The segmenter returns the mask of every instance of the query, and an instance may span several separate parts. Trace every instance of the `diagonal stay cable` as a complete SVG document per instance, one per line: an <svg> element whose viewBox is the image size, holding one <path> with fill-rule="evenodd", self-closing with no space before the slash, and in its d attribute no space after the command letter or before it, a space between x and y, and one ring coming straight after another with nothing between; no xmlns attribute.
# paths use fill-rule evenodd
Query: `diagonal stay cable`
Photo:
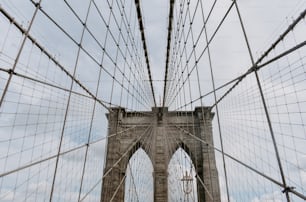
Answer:
<svg viewBox="0 0 306 202"><path fill-rule="evenodd" d="M144 131L140 137L136 140L134 144L133 144L127 149L125 153L123 153L119 159L106 171L102 177L103 178L105 178L114 168L129 152L138 142L138 141L142 139L148 130L152 128L152 126L148 126Z"/></svg>
<svg viewBox="0 0 306 202"><path fill-rule="evenodd" d="M122 178L120 182L112 196L110 200L110 202L112 202L117 194L120 188L125 181L126 177L126 172L123 178Z"/></svg>
<svg viewBox="0 0 306 202"><path fill-rule="evenodd" d="M135 179L131 168L130 163L128 163L127 167L128 167L130 172L133 185L135 189L135 193L137 200L137 202L139 202L139 198L136 187Z"/></svg>
<svg viewBox="0 0 306 202"><path fill-rule="evenodd" d="M69 150L59 153L60 156L62 156L68 153L70 153L74 151L78 150L85 147L89 145L95 144L99 142L107 139L108 138L113 137L122 133L124 133L128 131L137 127L138 126L135 126L128 128L122 131L108 135L108 136L100 138L91 142L81 145L77 147L75 147ZM45 158L28 164L18 168L0 174L0 178L4 177L8 175L12 174L25 169L31 167L49 160L53 159L57 157L57 154L50 156Z"/></svg>
<svg viewBox="0 0 306 202"><path fill-rule="evenodd" d="M207 146L211 147L211 148L229 158L241 165L252 171L268 180L281 187L288 192L290 192L300 198L304 200L306 200L306 196L303 194L297 191L296 191L289 186L285 187L284 184L276 180L260 171L245 163L229 154L219 149L213 145L198 137L186 130L180 127L176 126L174 126L183 132Z"/></svg>
<svg viewBox="0 0 306 202"><path fill-rule="evenodd" d="M181 74L178 80L183 80L182 84L179 88L178 91L172 101L169 101L170 105L172 104L180 91L181 91L182 87L187 80L190 76L192 72L196 69L197 64L203 56L205 52L206 52L209 45L211 44L222 25L229 14L234 5L234 3L233 1L226 11L223 17L218 24L216 28L205 47L203 48L195 63L191 68L189 73L190 73L184 80L183 75L184 74ZM192 49L191 53L189 53L188 60L188 62L193 54L193 51L196 49ZM183 71L181 72L185 72L188 64L187 62L184 66ZM195 46L198 42L198 39L195 44ZM208 21L208 19L206 19L206 23ZM203 26L203 30L205 25L206 27L206 24Z"/></svg>
<svg viewBox="0 0 306 202"><path fill-rule="evenodd" d="M34 22L35 17L36 17L39 10L40 4L41 4L41 0L39 2L35 3L35 10L30 22L30 23L27 29L23 29L21 26L23 32L21 33L24 35L22 41L21 46L20 46L16 57L13 65L11 69L13 72L16 68L18 63L22 52L26 43L26 41L29 36L30 31ZM9 76L6 82L3 92L1 93L0 102L0 107L1 107L9 87L13 75L11 74L9 74ZM13 18L10 19L8 16L10 15L2 9L1 4L0 6L0 12L2 12L10 21L14 23L15 22Z"/></svg>
<svg viewBox="0 0 306 202"><path fill-rule="evenodd" d="M74 37L70 34L57 22L41 7L39 7L39 9L41 12L43 14L57 27L77 46L80 47L81 50L95 63L102 68L104 72L110 76L112 78L120 85L122 85L115 76L114 79L113 76L111 72L106 69L103 65L99 63L99 61L90 54L88 50L87 50L73 38ZM102 48L103 52L107 55L114 65L116 66L117 64L114 60L110 58L109 54L104 50L106 50L99 42L98 45ZM138 97L133 94L130 93L126 87L124 87L126 91L140 103L145 107L144 103L141 102ZM143 95L135 88L135 84L131 87L136 90L140 98ZM110 32L109 32L113 39L115 43L117 43L115 38L113 34ZM88 28L85 25L85 30L90 33ZM29 0L34 4L35 6L35 2L34 0ZM124 76L125 76L121 71L119 72ZM79 16L75 16L78 17L76 18L80 20ZM83 24L84 23L83 21L79 21ZM96 42L98 41L96 40L95 40Z"/></svg>
<svg viewBox="0 0 306 202"><path fill-rule="evenodd" d="M206 21L203 22L203 25L197 37L197 39L195 39L194 46L195 48L199 42L202 35L204 31L204 29L209 20L217 2L217 0L214 0L214 1L211 7L207 16ZM177 90L178 85L176 83L176 86L172 85L172 87L173 91ZM174 60L178 60L178 65L180 65L182 63L181 58L180 59L176 59ZM191 56L192 55L195 49L193 48L191 52ZM178 73L177 70L174 75L175 78ZM184 50L186 45L185 42L187 41L184 41L184 46L183 48ZM182 39L180 38L179 38L178 40L179 44ZM187 25L184 24L180 26L182 27L182 28ZM178 77L178 81L182 80L181 79L181 75L179 79ZM171 102L172 104L172 100L175 98L171 99L173 98L169 99ZM189 28L188 33L191 28L191 26L189 26ZM178 54L178 51L174 53L174 54ZM194 16L193 16L192 21L193 23L194 17ZM177 41L174 42L177 43ZM195 66L197 66L196 64ZM170 80L172 80L171 78ZM171 105L170 103L169 105ZM179 27L179 24L178 25ZM174 48L173 49L174 51ZM190 57L189 58L190 60Z"/></svg>
<svg viewBox="0 0 306 202"><path fill-rule="evenodd" d="M197 172L196 175L196 176L202 186L206 192L210 199L211 200L213 201L214 200L213 197L209 191L207 187L204 183L203 181L198 174Z"/></svg>
<svg viewBox="0 0 306 202"><path fill-rule="evenodd" d="M174 139L175 145L176 147L174 148L170 148L169 143L170 140L169 139L167 135L165 139L166 140L167 146L170 151L169 152L170 154L174 154L176 149L181 147L185 152L184 148L185 147L180 144L183 142L184 142L181 136L180 138L175 136ZM204 190L212 201L214 200L213 197L208 188L204 183L200 176L199 175L198 171L196 169L195 172L196 176ZM187 153L187 150L186 152L191 158L191 152ZM194 125L193 123L191 127L194 127ZM176 163L180 164L179 162ZM172 151L170 150L172 149ZM196 163L195 161L194 163ZM192 163L192 160L191 161ZM196 164L195 165L196 167Z"/></svg>
<svg viewBox="0 0 306 202"><path fill-rule="evenodd" d="M135 144L130 145L129 147L113 165L106 171L102 177L98 180L97 181L91 188L79 201L84 201L87 197L101 182L114 168L128 153L129 155L130 150L137 145L140 140L146 135L146 131L147 133L150 129L150 137L152 134L152 125L149 125L144 131L134 143ZM149 136L145 137L148 138L148 137Z"/></svg>
<svg viewBox="0 0 306 202"><path fill-rule="evenodd" d="M70 91L70 89L65 88L55 84L53 84L49 82L34 78L21 73L20 73L8 68L4 68L0 67L0 71L5 72L9 74L32 81L39 83L43 85L55 88L66 92L70 92L73 94L84 97L88 98L92 98L91 96L75 91L74 90ZM103 100L101 100L105 105L110 103ZM112 105L115 106L117 105Z"/></svg>
<svg viewBox="0 0 306 202"><path fill-rule="evenodd" d="M265 97L262 89L262 85L259 79L258 72L257 73L258 70L257 69L254 71L257 83L258 89L260 93L261 98L265 113L267 122L269 127L270 133L272 140L276 157L280 173L282 179L283 187L287 187L287 184L285 175L283 170L283 166L280 159L279 151L275 138L274 132L271 121L270 115L268 111ZM252 66L256 66L255 65L252 52L250 46L248 38L246 32L244 24L238 7L238 3L236 1L235 4L236 9L239 19L240 23L244 36L245 41L248 49L249 54L252 64ZM288 192L286 188L285 188L283 192L284 193L285 193L287 201L290 202L290 197Z"/></svg>
<svg viewBox="0 0 306 202"><path fill-rule="evenodd" d="M257 65L257 67L256 69L258 70L279 59L301 48L305 46L306 46L306 41L304 41L285 51L274 57L266 62L262 64ZM222 89L231 84L235 82L238 84L237 82L253 72L254 70L255 69L251 69L251 70L221 85L215 89L215 91L221 90ZM198 97L185 104L178 107L174 110L179 110L184 108L186 106L190 105L190 104L202 99L214 93L214 90L212 90L205 94ZM220 98L219 101L216 103L214 104L218 104L221 100ZM232 87L233 88L235 85L232 86ZM224 93L223 95L225 95Z"/></svg>
<svg viewBox="0 0 306 202"><path fill-rule="evenodd" d="M48 157L34 162L17 168L13 170L8 171L1 174L0 175L0 180L3 176L4 177L17 172L34 166L50 160L53 159L54 159L58 156L62 156L66 154L70 153L74 151L79 150L87 146L87 145L91 145L99 142L104 140L109 137L105 137L101 138L92 142L88 143L78 146L66 151L58 153Z"/></svg>
<svg viewBox="0 0 306 202"><path fill-rule="evenodd" d="M212 108L214 107L228 95L244 78L249 74L260 69L258 68L263 66L258 66L263 60L263 59L267 57L272 50L286 37L289 32L293 30L298 23L305 17L306 13L306 8L293 22L293 23L288 26L288 27L279 37L262 55L252 66L252 67L247 70L247 72L242 75L241 76L233 85L230 89L225 92L212 106ZM305 45L305 43L304 41L301 45L291 49L285 52L284 54L287 54ZM280 57L284 55L282 54L281 54ZM271 62L273 61L269 61L267 62Z"/></svg>
<svg viewBox="0 0 306 202"><path fill-rule="evenodd" d="M78 80L58 61L57 61L55 57L54 57L42 46L38 43L32 35L28 34L25 36L34 44L35 44L38 49L43 53L57 66L64 72L65 72L68 77L70 78L76 83L87 93L95 100L105 108L105 109L110 110L110 109L88 89ZM0 13L2 13L10 22L14 24L19 31L23 34L27 33L27 31L16 21L15 21L13 17L8 13L0 6Z"/></svg>
<svg viewBox="0 0 306 202"><path fill-rule="evenodd" d="M147 68L150 83L153 99L154 105L156 108L156 102L154 90L153 85L151 73L149 60L148 57L148 52L146 42L144 30L144 27L142 17L140 6L140 2L139 0L135 0L135 4L137 12L137 15L138 19L139 27L141 34L142 41L145 57Z"/></svg>

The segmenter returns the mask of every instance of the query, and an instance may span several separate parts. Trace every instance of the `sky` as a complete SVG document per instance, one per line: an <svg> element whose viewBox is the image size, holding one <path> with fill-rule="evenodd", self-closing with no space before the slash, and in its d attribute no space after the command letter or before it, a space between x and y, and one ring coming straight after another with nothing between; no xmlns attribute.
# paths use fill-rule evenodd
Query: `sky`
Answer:
<svg viewBox="0 0 306 202"><path fill-rule="evenodd" d="M76 12L81 20L87 19L87 29L82 36L83 26L62 0L42 1L42 9L68 33L69 37L60 30L43 13L38 12L31 29L30 33L44 49L86 88L103 101L106 106L122 106L130 110L148 110L152 105L150 90L136 15L132 1L96 1L97 10L93 3L86 18L89 0L76 1L66 0ZM0 172L2 173L56 154L63 134L61 152L86 144L90 133L90 142L105 137L107 133L106 109L92 99L89 94L65 73L36 46L27 39L16 67L16 72L41 81L54 84L56 88L14 75L0 110ZM306 133L305 60L306 52L305 47L260 70L259 74L284 168L288 183L305 195L306 177ZM215 147L220 148L220 131L224 139L224 148L227 153L280 181L280 177L271 140L255 76L251 75L245 79L219 105L221 126L219 131L216 115L213 121ZM306 7L305 0L245 0L238 3L252 52L256 61L288 26ZM252 65L243 35L236 10L232 9L212 41L210 47L211 59L216 87L246 72ZM141 0L145 35L157 104L161 106L163 95L169 3L163 0ZM45 201L49 196L44 194L50 190L55 161L53 159L0 179L0 198L5 201L19 201L26 195L28 200ZM285 201L280 188L265 180L260 181L257 175L233 161L226 159L229 180L231 201ZM174 84L169 81L170 93L179 95L173 101L170 109L192 110L196 106L214 104L214 97L210 95L181 108L185 104L197 99L213 90L207 50L197 63L197 67L191 74L186 83L179 82L183 89L179 93ZM59 158L59 176L56 180L55 201L75 201L78 196L78 191L85 151L86 147ZM23 38L19 31L0 13L0 66L3 70L12 68ZM101 141L89 147L90 160L86 166L83 194L90 190L102 173L101 168L104 164L106 141ZM34 10L33 3L25 0L0 0L0 5L25 29L29 26ZM304 19L296 27L272 52L264 61L275 56L305 40L306 31ZM228 0L218 0L207 24L207 34L210 39L232 1ZM115 20L114 16L120 16L119 2L125 2L127 11L126 17L131 19L131 32L135 38L134 48L123 22ZM222 199L226 201L224 173L221 154L216 152L217 165L219 170ZM170 73L170 80L177 81L179 74L186 78L195 62L193 58L189 62L188 70L181 74L180 65L174 66ZM203 25L200 10L197 10L192 28L194 37L198 36ZM1 69L0 74L0 95L4 93L4 87L8 79L8 74ZM206 44L203 34L196 47L195 57L199 57ZM99 196L100 188L98 184L87 198L88 201L96 201ZM178 48L179 53L191 54L193 43L190 36L186 43L186 51ZM206 16L213 4L213 0L204 0L203 9ZM184 1L177 1L174 14L175 23L178 18L179 3ZM116 42L123 48L127 41L131 54L124 48L118 50ZM216 92L219 99L229 86ZM109 2L113 2L113 16L109 14ZM196 1L190 1L191 12L196 8ZM83 48L78 57L78 45L80 39ZM108 20L112 35L104 28ZM70 97L68 92L61 89L71 89L75 92ZM124 37L120 37L118 26L122 27ZM105 46L106 54L101 50L101 46ZM182 65L186 65L186 59L182 58ZM138 158L142 159L144 155L141 151ZM173 64L178 64L178 60L172 60ZM183 31L187 35L187 25ZM101 74L100 63L104 69ZM100 85L96 88L100 77ZM95 177L89 173L96 173ZM294 201L301 201L294 197Z"/></svg>

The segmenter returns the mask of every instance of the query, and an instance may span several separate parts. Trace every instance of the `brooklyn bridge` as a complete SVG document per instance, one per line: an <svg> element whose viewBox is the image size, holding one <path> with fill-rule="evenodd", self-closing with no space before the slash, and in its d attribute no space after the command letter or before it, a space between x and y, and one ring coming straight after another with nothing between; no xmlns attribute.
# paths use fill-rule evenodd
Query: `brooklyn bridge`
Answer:
<svg viewBox="0 0 306 202"><path fill-rule="evenodd" d="M68 201L117 202L249 202L301 202L306 200L306 5L305 0L278 1L209 0L51 0L0 0L0 201L7 202L37 201L64 202Z"/></svg>

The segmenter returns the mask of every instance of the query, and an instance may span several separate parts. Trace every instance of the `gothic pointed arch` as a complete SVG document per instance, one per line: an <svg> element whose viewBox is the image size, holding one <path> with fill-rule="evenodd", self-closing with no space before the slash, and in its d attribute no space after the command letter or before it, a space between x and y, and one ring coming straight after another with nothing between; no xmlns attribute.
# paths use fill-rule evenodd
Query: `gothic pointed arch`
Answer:
<svg viewBox="0 0 306 202"><path fill-rule="evenodd" d="M186 151L187 150L180 146L176 150L173 154L169 162L168 167L168 201L198 201L197 188L196 169L192 160L190 156Z"/></svg>
<svg viewBox="0 0 306 202"><path fill-rule="evenodd" d="M126 170L125 187L125 193L124 200L125 202L142 201L153 202L153 165L149 157L142 147L138 147L138 149L134 151L127 164Z"/></svg>
<svg viewBox="0 0 306 202"><path fill-rule="evenodd" d="M214 150L206 144L202 143L195 138L201 139L209 144L213 145L212 130L212 120L214 115L208 107L201 107L197 108L193 111L178 112L178 111L169 112L168 108L154 107L151 112L127 112L122 108L113 108L107 116L109 123L108 140L106 160L104 171L102 187L101 201L110 201L110 199L120 202L124 202L124 183L127 165L134 153L141 148L148 156L152 163L154 169L153 178L154 201L159 202L168 202L168 164L173 154L177 149L182 148L190 157L194 165L197 176L197 184L200 185L199 181L209 185L206 190L213 196L209 198L204 189L197 185L197 197L199 202L220 202L220 196L218 174L214 154Z"/></svg>

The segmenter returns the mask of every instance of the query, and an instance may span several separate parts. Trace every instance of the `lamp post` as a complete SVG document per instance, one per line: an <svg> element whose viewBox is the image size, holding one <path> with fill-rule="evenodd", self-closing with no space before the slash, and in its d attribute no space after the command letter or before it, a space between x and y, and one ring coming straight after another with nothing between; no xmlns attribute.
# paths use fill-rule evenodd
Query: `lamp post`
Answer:
<svg viewBox="0 0 306 202"><path fill-rule="evenodd" d="M189 176L186 170L185 174L181 180L183 183L183 190L185 194L187 197L188 199L188 194L190 194L192 190L193 186L193 179L190 173Z"/></svg>

